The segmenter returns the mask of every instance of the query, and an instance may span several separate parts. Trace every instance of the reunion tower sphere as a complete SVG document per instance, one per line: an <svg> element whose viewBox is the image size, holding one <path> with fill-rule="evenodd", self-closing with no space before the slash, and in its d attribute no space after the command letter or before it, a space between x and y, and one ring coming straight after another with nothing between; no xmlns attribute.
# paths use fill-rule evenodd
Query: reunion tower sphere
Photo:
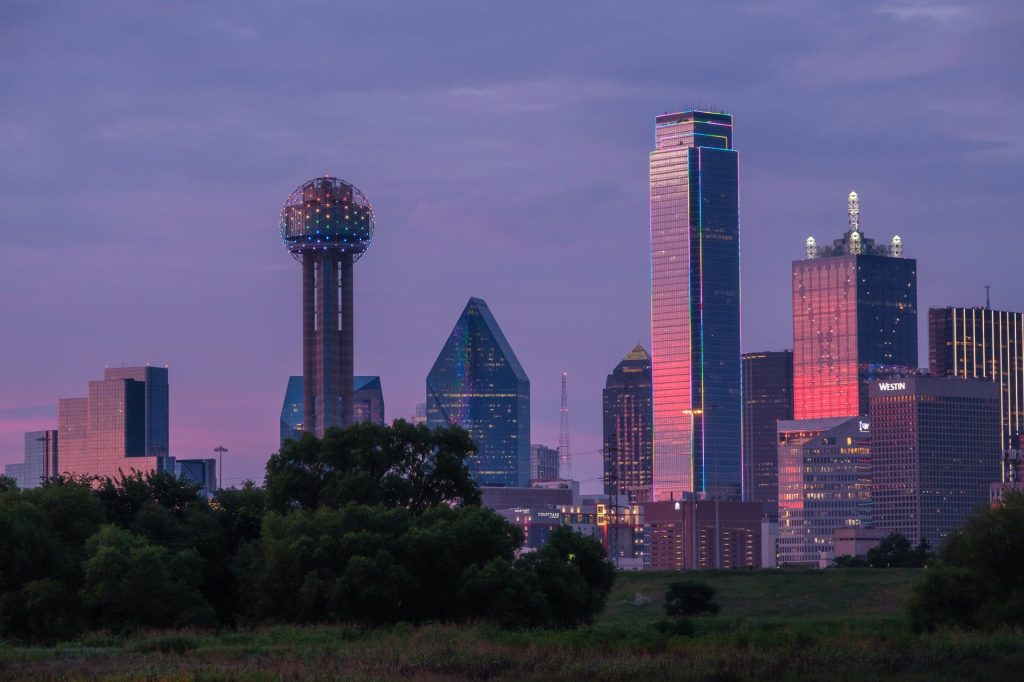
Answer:
<svg viewBox="0 0 1024 682"><path fill-rule="evenodd" d="M283 243L296 258L301 260L301 254L331 252L341 254L350 253L356 261L367 248L372 240L374 229L374 218L372 206L363 192L347 181L328 176L324 176L307 181L293 191L284 204L280 218L280 231Z"/></svg>

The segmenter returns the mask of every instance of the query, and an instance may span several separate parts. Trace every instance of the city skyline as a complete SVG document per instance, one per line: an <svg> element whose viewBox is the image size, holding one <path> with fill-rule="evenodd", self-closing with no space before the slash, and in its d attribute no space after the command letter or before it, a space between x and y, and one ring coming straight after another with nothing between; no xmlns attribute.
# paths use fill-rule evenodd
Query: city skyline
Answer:
<svg viewBox="0 0 1024 682"><path fill-rule="evenodd" d="M919 308L984 305L984 284L993 284L993 308L1020 311L1024 297L1014 255L990 246L1012 242L1022 211L1012 178L1020 176L1023 155L1013 122L1022 106L1013 65L1020 62L1019 15L1011 6L903 2L821 12L805 6L803 28L790 27L748 5L721 10L738 43L750 38L765 57L726 52L730 72L683 73L665 65L668 52L645 13L556 8L542 25L512 8L505 22L528 38L515 66L458 66L464 49L489 50L470 35L477 33L508 50L512 36L477 14L464 19L484 31L462 31L451 50L406 69L419 43L405 45L379 9L355 16L400 45L398 62L369 44L336 49L370 49L366 70L347 86L334 80L301 112L293 105L328 69L287 84L308 52L275 66L255 48L270 40L297 45L296 29L274 9L254 7L244 23L211 9L187 16L172 9L158 22L136 9L84 18L71 9L59 19L25 6L4 23L7 101L0 150L20 163L4 165L4 231L20 235L0 257L0 310L8 323L0 374L0 464L20 461L23 432L56 427L56 399L75 394L100 366L150 362L174 368L170 427L174 457L205 457L221 442L231 448L228 485L258 475L276 444L281 385L300 365L295 266L284 259L272 232L282 190L322 172L353 178L382 212L373 257L361 264L355 372L380 374L389 391L388 420L413 414L437 339L448 330L450 311L477 293L494 305L533 381L533 440L557 443L559 373L572 374L574 470L593 489L600 487L601 391L607 368L637 341L648 344L646 165L650 116L708 99L736 115L742 151L744 352L790 348L787 268L810 233L825 239L843 230L835 199L858 189L870 235L903 235L919 265ZM170 39L188 25L207 80L191 83L200 61L165 68L182 58ZM430 251L455 255L461 267L445 271L428 264ZM418 18L440 30L452 12L423 12ZM919 364L926 358L924 316L918 315ZM696 12L692 20L720 26L722 15ZM112 35L149 35L147 42L110 40ZM985 111L985 127L969 124L978 109ZM581 35L568 38L558 29L576 25ZM56 233L20 227L52 223ZM53 173L66 175L54 193Z"/></svg>

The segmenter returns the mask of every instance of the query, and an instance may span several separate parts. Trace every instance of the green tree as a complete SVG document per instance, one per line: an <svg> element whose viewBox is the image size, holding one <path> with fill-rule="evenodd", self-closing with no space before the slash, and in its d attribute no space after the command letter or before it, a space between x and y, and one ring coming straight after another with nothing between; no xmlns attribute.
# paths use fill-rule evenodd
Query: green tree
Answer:
<svg viewBox="0 0 1024 682"><path fill-rule="evenodd" d="M41 644L52 645L59 641L69 639L80 633L82 628L81 607L77 594L70 590L65 583L49 579L29 581L20 590L0 595L0 636Z"/></svg>
<svg viewBox="0 0 1024 682"><path fill-rule="evenodd" d="M202 579L202 562L197 552L192 549L177 551L154 545L140 535L112 526L105 526L87 542L88 558L85 563L85 585L82 591L82 598L94 625L119 632L144 627L198 626L211 625L214 621L214 611L198 590Z"/></svg>
<svg viewBox="0 0 1024 682"><path fill-rule="evenodd" d="M496 558L482 566L470 565L461 576L457 601L463 618L482 618L507 628L522 628L548 626L552 621L550 606L535 571L518 569L509 561L503 558Z"/></svg>
<svg viewBox="0 0 1024 682"><path fill-rule="evenodd" d="M984 507L968 518L967 522L948 537L940 553L945 565L932 568L914 588L908 607L914 628L929 630L942 626L955 626L963 628L1013 626L1024 626L1024 495L1008 494L1002 503L992 507Z"/></svg>
<svg viewBox="0 0 1024 682"><path fill-rule="evenodd" d="M467 459L475 450L467 432L456 427L431 429L423 425L415 426L398 419L391 427L367 422L359 423L345 429L329 429L321 440L306 432L299 441L289 441L267 462L265 482L267 506L277 512L296 508L313 509L321 505L339 508L351 503L370 506L404 507L417 514L440 505L479 505L480 493L468 470Z"/></svg>
<svg viewBox="0 0 1024 682"><path fill-rule="evenodd" d="M24 498L24 492L13 490L0 494L0 593L19 590L24 584L38 579L51 578L63 581L73 580L76 566L72 552L73 548L62 542L44 511Z"/></svg>
<svg viewBox="0 0 1024 682"><path fill-rule="evenodd" d="M904 568L919 567L915 565L916 558L908 540L898 532L890 532L877 547L873 547L867 551L867 563L873 568Z"/></svg>
<svg viewBox="0 0 1024 682"><path fill-rule="evenodd" d="M517 568L534 572L549 605L554 625L561 627L574 627L581 624L589 624L602 609L614 583L615 571L613 564L607 558L603 546L594 539L585 537L569 528L564 526L554 530L544 545L536 551L522 557L516 564Z"/></svg>
<svg viewBox="0 0 1024 682"><path fill-rule="evenodd" d="M91 484L103 508L107 521L126 529L134 523L136 515L148 505L155 505L177 516L183 516L188 510L205 507L206 503L199 495L200 485L176 477L167 472L133 472L127 474L121 473L116 477L95 477L83 479Z"/></svg>

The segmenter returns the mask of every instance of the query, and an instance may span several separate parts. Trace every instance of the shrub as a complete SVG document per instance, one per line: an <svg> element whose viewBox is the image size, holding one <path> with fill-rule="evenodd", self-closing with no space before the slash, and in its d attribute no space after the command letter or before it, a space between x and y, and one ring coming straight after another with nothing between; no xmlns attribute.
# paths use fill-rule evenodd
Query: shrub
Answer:
<svg viewBox="0 0 1024 682"><path fill-rule="evenodd" d="M717 590L705 583L696 581L679 581L670 584L666 590L665 599L665 613L671 617L684 617L705 614L715 615L719 613L721 607L713 600Z"/></svg>

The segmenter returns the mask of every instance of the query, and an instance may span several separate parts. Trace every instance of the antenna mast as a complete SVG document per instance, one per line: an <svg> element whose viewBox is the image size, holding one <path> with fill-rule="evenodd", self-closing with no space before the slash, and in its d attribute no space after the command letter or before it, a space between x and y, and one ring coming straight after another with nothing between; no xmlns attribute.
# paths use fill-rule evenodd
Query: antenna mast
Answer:
<svg viewBox="0 0 1024 682"><path fill-rule="evenodd" d="M560 420L559 459L559 477L563 480L572 480L572 470L569 427L569 420L567 394L567 373L563 372L561 376L561 397Z"/></svg>
<svg viewBox="0 0 1024 682"><path fill-rule="evenodd" d="M986 295L986 301L985 310L991 310L990 296L990 292L991 286L989 285L985 285Z"/></svg>

